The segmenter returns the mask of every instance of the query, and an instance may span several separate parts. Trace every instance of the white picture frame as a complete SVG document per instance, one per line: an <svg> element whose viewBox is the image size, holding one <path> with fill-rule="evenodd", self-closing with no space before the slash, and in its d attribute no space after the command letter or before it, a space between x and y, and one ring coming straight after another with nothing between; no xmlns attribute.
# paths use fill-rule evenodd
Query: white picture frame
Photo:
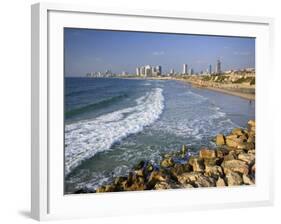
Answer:
<svg viewBox="0 0 281 224"><path fill-rule="evenodd" d="M270 18L206 14L199 13L135 10L117 9L103 9L92 6L83 6L45 3L32 4L32 132L31 207L31 214L34 219L41 220L109 216L146 213L183 211L187 210L271 205L273 201L273 148L269 135L266 130L270 121L270 109L267 105L267 93L270 89L271 79L261 74L268 72L272 74L273 25L274 21ZM169 190L161 191L74 195L63 195L63 188L63 102L63 27L76 27L144 31L159 31L163 32L205 34L215 35L246 36L256 37L256 72L257 76L256 87L257 154L257 181L255 186L243 187Z"/></svg>

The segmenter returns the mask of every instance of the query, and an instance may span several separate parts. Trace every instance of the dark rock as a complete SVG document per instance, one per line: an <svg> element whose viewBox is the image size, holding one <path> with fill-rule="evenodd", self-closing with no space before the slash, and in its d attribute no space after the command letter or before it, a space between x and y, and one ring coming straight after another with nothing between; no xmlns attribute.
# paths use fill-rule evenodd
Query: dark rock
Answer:
<svg viewBox="0 0 281 224"><path fill-rule="evenodd" d="M148 188L150 189L154 188L157 183L162 182L167 182L168 180L168 176L162 172L160 171L153 171L150 175L148 180L147 183Z"/></svg>
<svg viewBox="0 0 281 224"><path fill-rule="evenodd" d="M161 161L160 166L164 168L168 168L173 166L175 164L173 158L171 157L167 157L169 158L165 158Z"/></svg>
<svg viewBox="0 0 281 224"><path fill-rule="evenodd" d="M137 170L139 170L143 168L145 166L146 162L147 161L142 160L132 169Z"/></svg>
<svg viewBox="0 0 281 224"><path fill-rule="evenodd" d="M87 193L95 193L96 191L95 190L91 190L87 188L83 188L79 189L75 191L74 190L74 194L81 194L84 193L82 194Z"/></svg>

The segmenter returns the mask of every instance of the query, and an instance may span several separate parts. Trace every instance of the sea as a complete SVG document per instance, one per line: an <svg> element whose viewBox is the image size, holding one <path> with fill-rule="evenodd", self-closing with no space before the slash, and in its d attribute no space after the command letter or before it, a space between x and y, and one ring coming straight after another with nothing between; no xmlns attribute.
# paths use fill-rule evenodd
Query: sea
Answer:
<svg viewBox="0 0 281 224"><path fill-rule="evenodd" d="M64 106L65 128L65 147L64 151L65 167L65 194L70 194L81 188L93 189L111 182L115 177L127 175L134 165L143 160L148 160L156 164L160 161L163 155L169 152L180 150L183 144L187 146L190 151L196 153L203 146L215 148L214 138L218 133L227 134L235 127L246 127L248 119L255 119L255 101L251 101L235 96L200 88L195 88L185 82L174 80L125 79L113 78L67 78L65 80Z"/></svg>

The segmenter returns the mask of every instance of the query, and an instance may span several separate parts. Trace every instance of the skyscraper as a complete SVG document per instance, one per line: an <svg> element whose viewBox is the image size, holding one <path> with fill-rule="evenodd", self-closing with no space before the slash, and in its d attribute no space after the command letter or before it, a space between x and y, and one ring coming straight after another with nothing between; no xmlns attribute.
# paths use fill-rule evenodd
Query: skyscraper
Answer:
<svg viewBox="0 0 281 224"><path fill-rule="evenodd" d="M212 74L212 65L210 64L208 68L208 74Z"/></svg>
<svg viewBox="0 0 281 224"><path fill-rule="evenodd" d="M221 61L219 60L217 60L216 69L216 74L221 74Z"/></svg>
<svg viewBox="0 0 281 224"><path fill-rule="evenodd" d="M147 76L151 76L152 74L152 67L150 65L146 65L145 68L145 75Z"/></svg>
<svg viewBox="0 0 281 224"><path fill-rule="evenodd" d="M187 64L183 64L183 73L184 75L188 74L188 65Z"/></svg>
<svg viewBox="0 0 281 224"><path fill-rule="evenodd" d="M139 76L140 76L141 72L140 73L140 68L138 66L136 69L136 75Z"/></svg>
<svg viewBox="0 0 281 224"><path fill-rule="evenodd" d="M160 75L162 74L162 67L160 65L156 67L157 71L157 74Z"/></svg>

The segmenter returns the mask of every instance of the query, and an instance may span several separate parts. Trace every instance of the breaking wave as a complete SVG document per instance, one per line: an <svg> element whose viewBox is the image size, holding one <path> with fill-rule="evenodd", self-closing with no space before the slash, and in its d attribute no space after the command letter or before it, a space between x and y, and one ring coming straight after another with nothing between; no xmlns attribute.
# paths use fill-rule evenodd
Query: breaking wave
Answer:
<svg viewBox="0 0 281 224"><path fill-rule="evenodd" d="M121 140L131 134L135 134L143 130L144 127L152 124L159 118L164 109L164 97L162 93L164 91L160 88L155 88L150 92L136 100L136 106L123 109L103 115L91 120L80 121L72 124L66 125L65 130L65 175L69 174L72 170L81 164L85 160L93 157L96 153L110 149L113 144Z"/></svg>

